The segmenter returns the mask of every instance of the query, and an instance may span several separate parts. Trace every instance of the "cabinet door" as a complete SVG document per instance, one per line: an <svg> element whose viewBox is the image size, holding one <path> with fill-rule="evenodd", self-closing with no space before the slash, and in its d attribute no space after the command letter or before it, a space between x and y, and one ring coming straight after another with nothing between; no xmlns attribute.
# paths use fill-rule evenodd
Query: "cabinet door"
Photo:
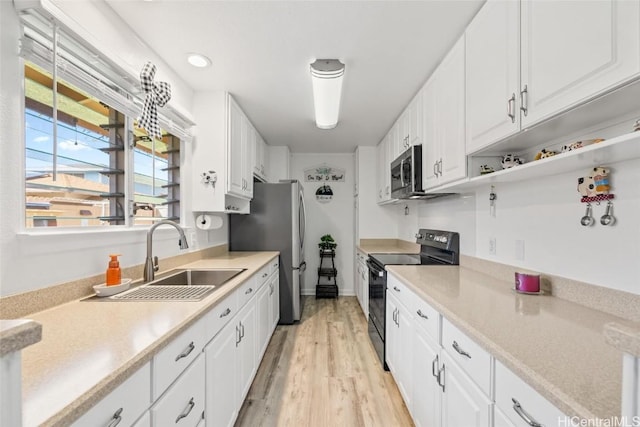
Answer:
<svg viewBox="0 0 640 427"><path fill-rule="evenodd" d="M268 344L271 333L270 306L271 288L270 283L261 287L256 297L257 313L257 346L259 358L261 358Z"/></svg>
<svg viewBox="0 0 640 427"><path fill-rule="evenodd" d="M412 417L417 427L431 427L440 425L440 409L441 403L440 390L436 376L432 373L437 371L439 363L438 346L423 332L419 332L415 334L415 340L413 348L413 404Z"/></svg>
<svg viewBox="0 0 640 427"><path fill-rule="evenodd" d="M446 352L441 352L441 383L444 384L442 395L442 425L447 426L461 426L474 427L489 426L491 419L491 402L470 379L452 360Z"/></svg>
<svg viewBox="0 0 640 427"><path fill-rule="evenodd" d="M396 298L387 290L385 322L385 344L386 362L395 379L398 375L398 364L400 336L396 317L398 310L398 304Z"/></svg>
<svg viewBox="0 0 640 427"><path fill-rule="evenodd" d="M205 419L215 420L217 426L230 427L234 425L241 404L238 387L239 369L238 349L240 332L238 322L232 321L209 343L205 349L206 374L205 381L206 396Z"/></svg>
<svg viewBox="0 0 640 427"><path fill-rule="evenodd" d="M270 311L271 323L271 332L273 332L277 326L280 316L280 299L279 274L277 271L273 276L270 285L270 301L271 307Z"/></svg>
<svg viewBox="0 0 640 427"><path fill-rule="evenodd" d="M522 4L521 24L522 28L522 72L521 91L526 85L525 104L528 113L522 118L523 127L527 126L566 109L628 79L640 71L640 1L603 0L599 1L559 1L545 2L524 0Z"/></svg>
<svg viewBox="0 0 640 427"><path fill-rule="evenodd" d="M465 129L465 103L464 50L464 35L454 46L437 70L438 75L436 81L436 98L438 126L437 140L440 148L439 171L439 185L459 179L466 176Z"/></svg>
<svg viewBox="0 0 640 427"><path fill-rule="evenodd" d="M368 318L368 306L369 300L368 302L369 295L368 297L369 283L369 272L368 268L365 263L360 263L361 271L360 280L361 292L360 290L361 295L361 299L360 303L366 318Z"/></svg>
<svg viewBox="0 0 640 427"><path fill-rule="evenodd" d="M435 76L432 76L423 88L423 117L424 123L423 127L424 137L424 142L422 147L423 159L422 171L423 175L423 188L427 189L437 186L438 180L438 176L436 172L437 162L439 159L437 143L438 122L436 115L436 93L435 89L436 81Z"/></svg>
<svg viewBox="0 0 640 427"><path fill-rule="evenodd" d="M398 365L397 363L398 377L397 384L407 406L411 412L413 409L413 397L412 393L413 385L413 362L414 358L413 347L415 336L413 325L413 320L408 311L402 304L398 304L397 321L399 325L398 328L400 335L398 346Z"/></svg>
<svg viewBox="0 0 640 427"><path fill-rule="evenodd" d="M227 164L228 169L227 192L237 195L243 195L244 189L243 150L246 150L246 141L242 140L246 138L246 128L244 115L239 107L229 95L228 102L229 106L228 119L227 153L228 157Z"/></svg>
<svg viewBox="0 0 640 427"><path fill-rule="evenodd" d="M520 3L516 1L489 0L478 13L465 31L466 43L466 153L471 154L493 143L519 131L520 127L519 100L519 82L520 50L519 27Z"/></svg>
<svg viewBox="0 0 640 427"><path fill-rule="evenodd" d="M242 149L242 158L241 162L244 185L242 195L248 198L252 198L253 194L253 152L256 141L256 132L255 130L245 115L243 120L244 124L243 129L244 135Z"/></svg>
<svg viewBox="0 0 640 427"><path fill-rule="evenodd" d="M421 89L415 97L409 107L409 113L408 124L409 128L408 133L409 137L407 149L412 145L422 144L423 140L423 108L422 97L423 93Z"/></svg>
<svg viewBox="0 0 640 427"><path fill-rule="evenodd" d="M385 162L386 156L384 138L378 145L376 150L378 167L377 180L377 190L376 197L377 203L381 203L383 200L384 184L386 175L385 172ZM389 165L386 167L390 167Z"/></svg>
<svg viewBox="0 0 640 427"><path fill-rule="evenodd" d="M239 380L240 392L240 402L242 402L247 394L257 367L258 356L256 343L257 339L256 326L256 308L255 299L246 304L238 315L240 330L240 341L238 346L239 369L240 375Z"/></svg>

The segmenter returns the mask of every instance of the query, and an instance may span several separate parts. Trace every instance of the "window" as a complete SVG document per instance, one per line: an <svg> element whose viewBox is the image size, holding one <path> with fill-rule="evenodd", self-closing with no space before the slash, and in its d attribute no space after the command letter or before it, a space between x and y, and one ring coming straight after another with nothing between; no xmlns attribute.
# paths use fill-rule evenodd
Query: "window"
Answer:
<svg viewBox="0 0 640 427"><path fill-rule="evenodd" d="M142 103L140 91L129 77L98 53L88 51L86 45L60 30L41 17L27 14L23 16L24 30L21 53L25 60L24 74L25 102L24 114L25 132L25 228L48 227L91 227L147 225L164 218L180 221L180 141L191 137L184 128L193 124L169 110L169 117L161 115L162 136L160 140L149 138L144 130L135 127L135 116L140 113Z"/></svg>

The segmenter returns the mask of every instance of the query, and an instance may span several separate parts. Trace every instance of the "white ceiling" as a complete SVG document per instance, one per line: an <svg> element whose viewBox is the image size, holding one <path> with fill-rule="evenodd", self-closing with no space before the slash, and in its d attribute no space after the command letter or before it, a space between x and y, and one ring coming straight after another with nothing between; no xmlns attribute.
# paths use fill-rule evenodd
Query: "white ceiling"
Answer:
<svg viewBox="0 0 640 427"><path fill-rule="evenodd" d="M226 90L232 94L269 145L288 145L293 152L353 152L357 145L376 145L459 36L485 0L403 1L242 1L108 0L109 4L127 24L195 90ZM315 127L309 64L316 58L338 58L346 65L340 121L334 130L320 130ZM206 69L195 69L186 62L187 52L200 52L212 59L213 65Z"/></svg>

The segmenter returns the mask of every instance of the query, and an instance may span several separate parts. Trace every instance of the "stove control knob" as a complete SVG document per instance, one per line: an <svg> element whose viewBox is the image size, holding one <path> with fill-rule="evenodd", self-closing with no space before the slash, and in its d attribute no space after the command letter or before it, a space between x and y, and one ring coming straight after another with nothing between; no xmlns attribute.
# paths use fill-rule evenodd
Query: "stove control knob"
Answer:
<svg viewBox="0 0 640 427"><path fill-rule="evenodd" d="M415 236L416 239L422 239L425 237L420 233L416 233Z"/></svg>

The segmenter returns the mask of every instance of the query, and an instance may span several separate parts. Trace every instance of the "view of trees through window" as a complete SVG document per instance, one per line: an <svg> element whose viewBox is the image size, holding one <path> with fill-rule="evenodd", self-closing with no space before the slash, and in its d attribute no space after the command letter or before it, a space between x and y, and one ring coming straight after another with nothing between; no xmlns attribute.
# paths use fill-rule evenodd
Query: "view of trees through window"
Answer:
<svg viewBox="0 0 640 427"><path fill-rule="evenodd" d="M26 227L66 227L150 224L154 220L165 218L179 219L179 139L169 134L163 134L162 141L149 138L143 130L135 128L127 129L128 120L119 112L71 85L59 80L57 86L57 145L54 150L54 120L53 81L51 73L28 62L25 67L25 133ZM127 132L134 132L134 147L129 152L133 159L125 157L128 149L125 145ZM127 186L131 187L130 196L134 204L129 207L125 197ZM127 215L134 214L133 219L127 223Z"/></svg>

